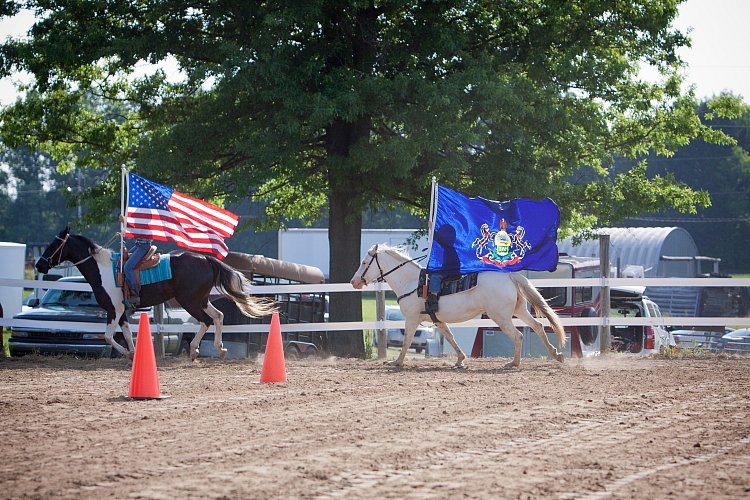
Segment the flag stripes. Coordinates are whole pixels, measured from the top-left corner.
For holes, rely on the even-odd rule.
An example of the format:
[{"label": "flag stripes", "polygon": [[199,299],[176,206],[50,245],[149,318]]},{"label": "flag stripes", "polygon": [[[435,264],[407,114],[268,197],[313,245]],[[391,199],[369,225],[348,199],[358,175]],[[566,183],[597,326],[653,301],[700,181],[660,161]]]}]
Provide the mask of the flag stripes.
[{"label": "flag stripes", "polygon": [[126,227],[123,236],[133,238],[145,238],[163,241],[171,241],[182,247],[197,251],[212,253],[222,259],[229,251],[224,239],[232,235],[239,221],[239,216],[221,208],[191,197],[131,173],[128,173],[128,204],[126,212]]}]

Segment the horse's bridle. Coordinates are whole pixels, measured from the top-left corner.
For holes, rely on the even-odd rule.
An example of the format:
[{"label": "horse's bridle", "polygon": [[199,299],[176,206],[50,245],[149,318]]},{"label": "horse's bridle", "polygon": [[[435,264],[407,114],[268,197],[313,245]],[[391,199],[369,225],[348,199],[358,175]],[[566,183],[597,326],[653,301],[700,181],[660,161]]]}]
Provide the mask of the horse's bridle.
[{"label": "horse's bridle", "polygon": [[[44,256],[45,255],[40,256],[40,260],[46,261],[51,268],[57,267],[61,264],[62,260],[62,251],[68,239],[70,234],[69,233],[63,238],[59,237],[59,234],[54,237],[62,242],[55,251],[51,254],[49,258]],[[51,260],[58,253],[58,260],[57,264],[53,264]]]},{"label": "horse's bridle", "polygon": [[370,261],[365,268],[361,274],[360,279],[365,287],[368,284],[365,276],[369,270],[374,261],[377,265],[381,275],[374,282],[380,282],[384,281],[384,274],[381,267],[377,257],[378,253],[376,244],[374,253],[367,252],[369,257],[370,257]]},{"label": "horse's bridle", "polygon": [[[383,271],[378,259],[378,250],[376,245],[373,253],[368,252],[368,256],[370,256],[370,261],[361,274],[360,279],[366,287],[368,283],[365,276],[374,261],[378,268],[380,275],[372,282],[384,282],[386,276],[392,273],[398,269],[412,262],[416,262],[417,260],[421,260],[425,256],[413,259],[409,259],[399,264],[392,269],[386,272]],[[414,293],[417,289],[397,297],[397,303],[404,297]]]},{"label": "horse's bridle", "polygon": [[[58,267],[62,262],[62,251],[64,247],[68,240],[70,233],[68,233],[63,239],[57,235],[54,237],[62,242],[55,251],[51,254],[49,258],[45,257],[44,255],[40,256],[39,260],[43,260],[47,262],[50,268]],[[79,261],[72,264],[71,267],[76,266],[94,257],[90,252],[89,255]],[[51,260],[59,252],[57,264],[53,264]]]}]

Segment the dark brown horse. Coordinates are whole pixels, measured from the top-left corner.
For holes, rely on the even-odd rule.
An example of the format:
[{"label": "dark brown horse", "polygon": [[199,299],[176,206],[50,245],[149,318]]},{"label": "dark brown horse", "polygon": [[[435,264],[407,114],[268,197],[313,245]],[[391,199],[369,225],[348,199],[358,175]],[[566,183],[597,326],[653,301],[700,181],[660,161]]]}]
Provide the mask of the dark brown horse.
[{"label": "dark brown horse", "polygon": [[[211,255],[185,252],[170,255],[171,279],[141,286],[140,294],[141,308],[156,305],[173,298],[192,316],[198,320],[200,326],[191,343],[191,359],[197,358],[200,341],[209,327],[215,325],[214,346],[223,358],[226,352],[222,342],[223,313],[214,307],[208,299],[211,291],[215,286],[227,297],[234,301],[245,316],[256,317],[271,314],[275,309],[272,303],[254,298],[245,291],[248,281],[241,273]],[[84,236],[71,234],[67,226],[53,240],[36,263],[35,268],[42,274],[66,261],[73,263],[92,288],[97,302],[107,312],[107,327],[105,337],[108,343],[124,355],[132,356],[134,346],[123,300],[122,288],[117,287],[113,271],[113,252],[98,245]],[[129,351],[113,340],[118,323],[128,344]]]}]

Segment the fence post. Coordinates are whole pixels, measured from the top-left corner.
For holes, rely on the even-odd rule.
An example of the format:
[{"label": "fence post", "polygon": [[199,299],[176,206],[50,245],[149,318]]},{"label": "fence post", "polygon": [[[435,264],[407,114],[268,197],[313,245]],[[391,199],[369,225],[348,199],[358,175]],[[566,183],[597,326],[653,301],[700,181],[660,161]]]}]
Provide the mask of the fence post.
[{"label": "fence post", "polygon": [[[376,297],[376,321],[385,321],[385,290],[379,289],[375,291]],[[378,358],[382,359],[387,357],[387,337],[385,329],[377,329],[376,333],[378,342]]]},{"label": "fence post", "polygon": [[604,319],[604,324],[599,326],[600,352],[602,356],[608,353],[610,349],[610,327],[609,323],[610,309],[610,290],[609,286],[610,266],[609,251],[610,235],[606,234],[599,235],[601,279],[602,283],[600,293],[600,318]]},{"label": "fence post", "polygon": [[153,307],[154,325],[156,332],[153,339],[155,356],[158,359],[162,359],[165,357],[164,346],[164,334],[160,326],[163,324],[164,310],[164,304],[159,304]]}]

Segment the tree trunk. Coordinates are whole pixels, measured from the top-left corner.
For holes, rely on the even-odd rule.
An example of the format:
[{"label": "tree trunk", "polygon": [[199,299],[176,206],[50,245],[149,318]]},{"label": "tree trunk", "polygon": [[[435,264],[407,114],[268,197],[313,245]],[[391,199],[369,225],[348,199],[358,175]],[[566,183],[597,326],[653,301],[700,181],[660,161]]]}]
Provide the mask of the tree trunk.
[{"label": "tree trunk", "polygon": [[[329,218],[330,282],[335,283],[348,283],[359,266],[362,220],[361,210],[354,200],[351,192],[347,190],[337,190],[332,188],[329,201],[330,211]],[[334,321],[362,321],[362,293],[354,292],[352,293],[332,293],[330,297],[330,318]],[[333,354],[340,357],[364,357],[365,351],[363,333],[360,329],[352,331],[335,331],[331,333],[332,337]]]},{"label": "tree trunk", "polygon": [[[372,125],[370,115],[363,115],[353,120],[335,119],[326,130],[325,144],[328,166],[329,204],[329,280],[334,283],[348,283],[359,266],[362,223],[362,193],[366,190],[365,183],[372,181],[365,174],[355,170],[348,164],[351,147],[361,141],[368,141]],[[370,74],[375,58],[377,41],[375,26],[378,10],[371,6],[356,11],[356,19],[352,24],[337,11],[333,12],[330,27],[325,34],[332,42],[332,47],[339,47],[339,52],[332,52],[326,64],[333,68],[348,64],[362,74]],[[362,321],[361,294],[357,292],[347,293],[332,293],[330,299],[330,317],[332,321]],[[333,331],[331,344],[335,355],[342,357],[364,357],[365,353],[363,331]],[[350,45],[339,43],[343,33],[348,33]]]}]

